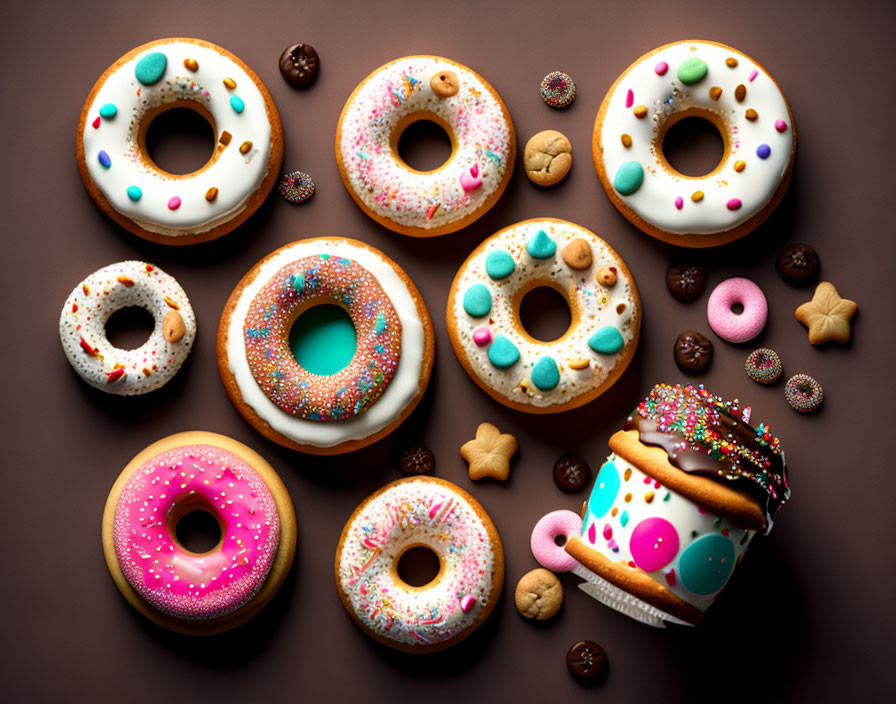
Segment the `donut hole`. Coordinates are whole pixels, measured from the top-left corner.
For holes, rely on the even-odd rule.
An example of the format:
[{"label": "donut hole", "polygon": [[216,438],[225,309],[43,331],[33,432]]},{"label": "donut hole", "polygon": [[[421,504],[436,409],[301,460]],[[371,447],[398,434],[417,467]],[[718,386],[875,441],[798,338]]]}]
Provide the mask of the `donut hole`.
[{"label": "donut hole", "polygon": [[194,506],[177,516],[173,528],[173,535],[176,541],[184,550],[196,554],[205,554],[211,552],[221,542],[223,533],[220,523],[216,515],[206,508]]},{"label": "donut hole", "polygon": [[444,165],[450,158],[453,152],[454,145],[446,127],[432,119],[422,118],[414,121],[404,127],[398,135],[396,146],[397,158],[407,166],[415,171],[424,172],[434,171]]},{"label": "donut hole", "polygon": [[554,537],[554,543],[559,547],[564,547],[567,541],[565,534],[559,534]]},{"label": "donut hole", "polygon": [[357,347],[357,334],[351,318],[345,309],[335,304],[321,304],[310,308],[299,315],[291,327],[289,335],[289,346],[297,363],[309,373],[324,376],[335,374],[349,365],[355,354]]},{"label": "donut hole", "polygon": [[725,138],[713,118],[708,117],[711,113],[702,114],[693,112],[676,119],[675,114],[667,121],[660,138],[660,153],[666,166],[676,174],[692,178],[699,178],[710,174],[717,169],[726,154],[727,148]]},{"label": "donut hole", "polygon": [[525,293],[519,304],[519,314],[520,322],[526,333],[536,341],[547,342],[552,342],[561,338],[569,330],[571,323],[571,312],[566,298],[553,287],[546,285],[540,285]]},{"label": "donut hole", "polygon": [[744,307],[743,303],[739,302],[733,302],[730,309],[733,314],[737,315],[741,315],[744,311]]},{"label": "donut hole", "polygon": [[153,165],[165,173],[180,175],[190,174],[201,170],[213,158],[215,151],[215,130],[210,117],[192,106],[183,105],[163,110],[148,118],[148,122],[144,131],[143,146],[144,152]]},{"label": "donut hole", "polygon": [[423,587],[434,581],[440,572],[441,566],[440,558],[435,551],[427,546],[415,545],[405,550],[400,556],[396,565],[396,573],[403,582],[412,587]]},{"label": "donut hole", "polygon": [[128,306],[120,309],[112,313],[105,323],[105,331],[106,337],[110,344],[119,349],[126,350],[137,349],[147,342],[155,327],[155,320],[148,310],[139,306]]}]

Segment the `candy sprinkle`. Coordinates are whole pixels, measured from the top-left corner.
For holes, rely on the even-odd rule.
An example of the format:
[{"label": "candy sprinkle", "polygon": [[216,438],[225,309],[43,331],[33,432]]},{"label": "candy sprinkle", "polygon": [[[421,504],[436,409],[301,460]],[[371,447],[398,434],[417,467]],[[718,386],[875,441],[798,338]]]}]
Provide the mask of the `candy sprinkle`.
[{"label": "candy sprinkle", "polygon": [[278,185],[278,192],[289,202],[298,204],[308,200],[313,194],[315,190],[315,183],[310,175],[301,171],[295,171],[283,174]]},{"label": "candy sprinkle", "polygon": [[181,204],[181,197],[175,196],[168,201],[167,205],[170,210],[175,210],[179,208]]},{"label": "candy sprinkle", "polygon": [[762,159],[767,159],[771,153],[771,149],[769,145],[765,144],[761,144],[756,151],[757,156]]},{"label": "candy sprinkle", "polygon": [[621,137],[621,141],[623,145],[627,148],[631,147],[632,143],[632,139],[630,135],[624,133]]},{"label": "candy sprinkle", "polygon": [[696,203],[696,202],[700,202],[704,197],[704,192],[700,190],[698,190],[691,194],[691,200]]},{"label": "candy sprinkle", "polygon": [[668,70],[669,66],[667,62],[661,60],[655,67],[655,71],[657,75],[661,76],[665,74]]},{"label": "candy sprinkle", "polygon": [[774,124],[775,128],[778,132],[782,132],[786,131],[787,127],[787,123],[780,119],[777,119]]},{"label": "candy sprinkle", "polygon": [[190,58],[186,58],[183,63],[185,67],[189,70],[194,72],[198,70],[199,66],[197,60]]},{"label": "candy sprinkle", "polygon": [[678,196],[675,200],[675,207],[679,210],[683,209],[684,202],[682,197]]},{"label": "candy sprinkle", "polygon": [[572,103],[576,95],[576,87],[574,81],[568,74],[558,71],[554,71],[545,76],[541,83],[540,92],[542,98],[546,104],[553,108],[559,109],[564,108]]},{"label": "candy sprinkle", "polygon": [[229,89],[234,89],[237,85],[234,79],[228,77],[224,77],[223,82],[224,86]]},{"label": "candy sprinkle", "polygon": [[737,160],[734,164],[734,170],[737,172],[741,172],[745,169],[746,165],[746,163],[742,160]]},{"label": "candy sprinkle", "polygon": [[735,198],[733,198],[728,201],[726,205],[728,209],[733,211],[740,209],[742,205],[742,200]]},{"label": "candy sprinkle", "polygon": [[639,105],[634,107],[633,112],[636,118],[642,119],[647,116],[648,108],[644,105]]},{"label": "candy sprinkle", "polygon": [[136,202],[140,200],[142,196],[142,189],[136,185],[132,185],[127,187],[127,194],[130,200]]},{"label": "candy sprinkle", "polygon": [[111,160],[109,154],[104,150],[100,150],[97,156],[97,158],[102,167],[106,169],[110,168],[111,164]]},{"label": "candy sprinkle", "polygon": [[244,101],[238,96],[235,95],[230,97],[230,104],[233,110],[238,114],[242,113],[245,107]]}]

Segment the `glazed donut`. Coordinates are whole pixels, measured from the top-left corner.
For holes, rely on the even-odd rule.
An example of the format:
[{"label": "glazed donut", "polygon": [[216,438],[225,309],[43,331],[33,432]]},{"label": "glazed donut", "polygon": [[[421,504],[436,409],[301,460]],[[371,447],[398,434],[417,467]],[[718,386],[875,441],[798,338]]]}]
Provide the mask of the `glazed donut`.
[{"label": "glazed donut", "polygon": [[[102,523],[102,542],[107,565],[119,590],[136,609],[163,627],[190,635],[206,635],[229,630],[251,618],[267,603],[280,586],[292,563],[296,544],[296,520],[288,492],[271,466],[250,448],[225,436],[199,431],[175,434],[152,444],[133,459],[117,479],[107,500]],[[200,555],[187,550],[176,538],[176,525],[183,517],[198,510],[213,514],[222,532],[218,546]]]},{"label": "glazed donut", "polygon": [[[757,285],[748,279],[740,277],[733,277],[719,284],[711,293],[707,305],[707,316],[709,324],[715,333],[728,342],[739,343],[748,341],[760,334],[766,324],[768,309],[767,301],[763,292]],[[743,305],[743,311],[739,314],[734,312],[732,307],[737,304]]]},{"label": "glazed donut", "polygon": [[[640,327],[641,306],[632,274],[617,253],[598,236],[577,224],[551,218],[538,218],[511,225],[482,242],[459,269],[450,289],[446,315],[449,334],[456,355],[472,379],[490,395],[508,407],[531,413],[554,413],[574,408],[593,400],[611,386],[626,368],[636,349]],[[571,326],[561,338],[552,342],[537,341],[524,330],[519,318],[520,303],[528,292],[544,285],[562,293],[571,311]]]},{"label": "glazed donut", "polygon": [[[229,396],[245,419],[266,437],[286,447],[315,454],[337,454],[362,448],[394,430],[413,410],[428,384],[433,362],[434,336],[428,311],[414,284],[400,267],[379,251],[353,239],[324,237],[300,241],[274,251],[249,271],[235,288],[224,309],[218,331],[217,348],[219,370]],[[294,322],[309,309],[323,304],[338,305],[348,312],[356,333],[356,350],[347,367],[329,374],[312,373],[301,366],[289,347],[289,334]]]},{"label": "glazed donut", "polygon": [[[279,114],[265,86],[251,69],[225,49],[200,39],[175,38],[152,41],[128,52],[103,73],[90,92],[78,121],[76,146],[79,168],[88,191],[101,210],[124,228],[145,239],[169,245],[184,245],[211,240],[226,234],[246,220],[261,205],[277,178],[284,150]],[[149,125],[158,114],[173,108],[190,108],[207,119],[215,133],[216,147],[208,162],[199,170],[185,175],[170,174],[157,166],[147,153],[145,137]]]},{"label": "glazed donut", "polygon": [[[467,493],[452,483],[433,477],[411,477],[390,483],[366,499],[350,517],[340,537],[335,558],[335,576],[340,597],[348,612],[365,633],[389,647],[411,652],[432,652],[454,645],[475,630],[491,613],[500,594],[504,576],[504,562],[502,544],[493,523],[481,505]],[[439,556],[440,569],[433,581],[421,587],[413,587],[404,582],[396,572],[399,559],[406,550],[420,546],[428,547]]]},{"label": "glazed donut", "polygon": [[[66,300],[61,312],[59,327],[63,349],[72,367],[81,378],[96,389],[119,395],[140,395],[160,388],[174,376],[190,353],[196,334],[196,321],[191,305],[184,291],[175,279],[153,265],[139,261],[125,261],[104,267],[77,285]],[[154,317],[155,325],[149,339],[137,349],[127,350],[114,347],[106,338],[105,325],[113,313],[128,307],[143,307]]]},{"label": "glazed donut", "polygon": [[[370,74],[350,95],[339,118],[335,143],[336,159],[342,179],[350,195],[369,216],[387,228],[405,235],[428,237],[457,231],[484,215],[500,197],[512,173],[516,152],[516,139],[513,123],[501,98],[488,82],[469,68],[445,58],[433,56],[408,56],[388,63]],[[451,141],[452,152],[446,164],[425,173],[411,168],[400,157],[397,147],[400,136],[409,125],[420,120],[430,120],[445,129]]]},{"label": "glazed donut", "polygon": [[[789,185],[796,143],[793,119],[787,102],[772,76],[750,57],[728,46],[709,41],[689,40],[665,45],[642,56],[621,75],[607,93],[597,115],[592,142],[594,164],[607,195],[620,212],[645,233],[672,244],[688,247],[708,247],[727,243],[751,232],[774,210]],[[721,134],[725,150],[718,166],[705,176],[688,177],[675,170],[663,155],[663,141],[670,126],[691,115],[709,120]]]}]

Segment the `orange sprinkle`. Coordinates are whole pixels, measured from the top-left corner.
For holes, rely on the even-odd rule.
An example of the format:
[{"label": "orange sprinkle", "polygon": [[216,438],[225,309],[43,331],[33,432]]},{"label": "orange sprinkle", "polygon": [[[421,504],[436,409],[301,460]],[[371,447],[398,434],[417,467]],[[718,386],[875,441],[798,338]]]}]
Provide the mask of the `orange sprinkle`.
[{"label": "orange sprinkle", "polygon": [[745,98],[746,94],[746,88],[743,84],[739,84],[735,90],[735,97],[738,102],[742,102]]},{"label": "orange sprinkle", "polygon": [[236,83],[234,79],[227,77],[223,78],[223,83],[228,89],[232,89],[236,88]]},{"label": "orange sprinkle", "polygon": [[741,172],[745,169],[746,165],[744,161],[740,160],[739,160],[735,162],[734,166],[734,170],[737,172]]},{"label": "orange sprinkle", "polygon": [[618,508],[617,507],[613,507],[611,510],[611,516],[614,517],[616,516],[618,512]]},{"label": "orange sprinkle", "polygon": [[167,296],[164,299],[165,301],[168,305],[176,310],[179,310],[179,306],[174,300]]},{"label": "orange sprinkle", "polygon": [[746,120],[755,121],[758,117],[758,113],[753,109],[747,109],[745,113]]},{"label": "orange sprinkle", "polygon": [[652,502],[655,496],[655,492],[651,491],[646,494],[645,494],[644,498],[645,502],[649,504],[650,503]]},{"label": "orange sprinkle", "polygon": [[225,146],[229,144],[232,138],[232,136],[229,132],[225,130],[221,134],[219,138],[219,142]]},{"label": "orange sprinkle", "polygon": [[82,290],[85,295],[90,295],[90,291],[89,287],[85,284],[82,285]]},{"label": "orange sprinkle", "polygon": [[251,150],[252,146],[252,141],[244,141],[240,146],[239,150],[241,154],[247,154]]},{"label": "orange sprinkle", "polygon": [[728,58],[727,58],[725,62],[728,67],[733,68],[737,66],[738,62],[736,58],[730,57]]},{"label": "orange sprinkle", "polygon": [[128,277],[124,275],[117,276],[117,281],[127,287],[130,287],[134,285],[134,281]]},{"label": "orange sprinkle", "polygon": [[697,191],[696,191],[691,195],[691,199],[693,202],[697,202],[701,201],[704,197],[704,192],[699,190]]},{"label": "orange sprinkle", "polygon": [[146,263],[145,268],[147,272],[151,272],[154,270],[154,266],[150,264],[147,264]]},{"label": "orange sprinkle", "polygon": [[197,71],[199,67],[198,62],[194,59],[190,58],[186,58],[184,61],[184,65],[188,70],[193,71]]},{"label": "orange sprinkle", "polygon": [[631,468],[626,468],[626,469],[623,476],[624,476],[624,480],[627,481],[629,480],[632,474],[632,472]]},{"label": "orange sprinkle", "polygon": [[205,195],[205,199],[209,202],[213,202],[216,198],[218,193],[218,187],[212,187],[207,190]]},{"label": "orange sprinkle", "polygon": [[622,144],[627,148],[631,147],[632,143],[632,139],[630,135],[626,134],[622,134],[621,139]]},{"label": "orange sprinkle", "polygon": [[630,502],[632,498],[632,494],[631,493],[627,493],[624,498],[625,503],[626,502]]},{"label": "orange sprinkle", "polygon": [[648,108],[644,105],[638,105],[633,108],[633,111],[636,118],[641,119],[647,116]]},{"label": "orange sprinkle", "polygon": [[711,88],[709,92],[711,99],[715,100],[719,99],[722,93],[722,89],[716,86]]}]

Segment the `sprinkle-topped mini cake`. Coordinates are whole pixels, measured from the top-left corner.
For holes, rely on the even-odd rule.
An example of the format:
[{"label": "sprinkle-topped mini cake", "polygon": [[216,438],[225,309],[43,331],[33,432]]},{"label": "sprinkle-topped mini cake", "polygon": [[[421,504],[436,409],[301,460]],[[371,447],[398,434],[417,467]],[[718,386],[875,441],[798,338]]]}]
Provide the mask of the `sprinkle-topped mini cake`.
[{"label": "sprinkle-topped mini cake", "polygon": [[[790,497],[783,450],[766,424],[750,425],[751,409],[715,396],[702,387],[658,384],[626,421],[625,426],[608,441],[612,452],[600,470],[580,521],[565,520],[572,512],[555,512],[538,524],[531,543],[537,559],[548,567],[571,570],[588,581],[580,588],[606,604],[650,625],[662,626],[664,621],[696,625],[724,587],[757,531],[770,532],[775,514]],[[556,547],[552,533],[569,533],[564,548]]]}]

